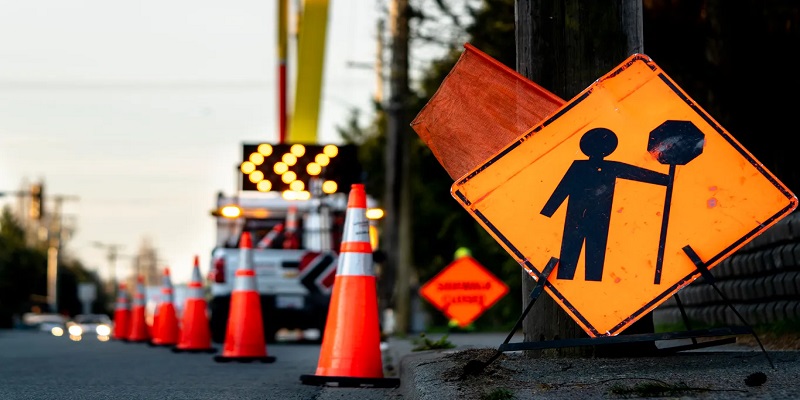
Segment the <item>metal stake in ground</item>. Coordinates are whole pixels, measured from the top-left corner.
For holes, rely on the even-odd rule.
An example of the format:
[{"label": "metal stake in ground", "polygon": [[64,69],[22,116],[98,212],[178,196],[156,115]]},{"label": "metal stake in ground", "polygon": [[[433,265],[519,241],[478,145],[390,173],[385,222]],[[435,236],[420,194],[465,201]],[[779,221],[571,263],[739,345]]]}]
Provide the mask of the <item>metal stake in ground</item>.
[{"label": "metal stake in ground", "polygon": [[649,133],[648,152],[660,163],[669,165],[669,180],[666,191],[657,258],[655,272],[654,284],[660,284],[668,223],[675,175],[677,165],[684,165],[694,159],[702,153],[704,145],[704,134],[690,121],[667,120]]}]

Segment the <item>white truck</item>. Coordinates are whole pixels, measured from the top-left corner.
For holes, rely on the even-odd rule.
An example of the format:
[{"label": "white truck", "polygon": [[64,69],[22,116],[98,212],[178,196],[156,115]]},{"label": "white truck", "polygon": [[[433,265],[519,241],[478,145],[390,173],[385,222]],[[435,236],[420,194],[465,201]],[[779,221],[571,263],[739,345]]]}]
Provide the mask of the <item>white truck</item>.
[{"label": "white truck", "polygon": [[[209,276],[211,298],[209,302],[212,340],[218,343],[224,342],[229,307],[235,271],[239,265],[239,242],[242,232],[249,232],[252,239],[252,250],[257,289],[260,293],[266,342],[275,342],[280,329],[303,332],[302,340],[320,342],[324,328],[338,259],[338,253],[347,206],[347,193],[335,193],[317,198],[288,200],[279,192],[252,192],[240,191],[237,195],[229,197],[219,192],[212,215],[217,220],[217,236],[215,246],[211,253]],[[369,198],[368,203],[375,203]]]}]

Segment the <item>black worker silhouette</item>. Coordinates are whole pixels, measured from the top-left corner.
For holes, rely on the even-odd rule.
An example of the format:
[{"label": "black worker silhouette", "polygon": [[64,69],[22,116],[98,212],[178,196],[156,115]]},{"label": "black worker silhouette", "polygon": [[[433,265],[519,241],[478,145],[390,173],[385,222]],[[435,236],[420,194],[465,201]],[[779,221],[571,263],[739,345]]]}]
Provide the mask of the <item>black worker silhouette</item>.
[{"label": "black worker silhouette", "polygon": [[585,132],[580,141],[580,149],[590,159],[574,161],[542,209],[541,214],[550,218],[564,201],[568,201],[557,275],[558,279],[573,280],[581,250],[585,242],[585,281],[601,281],[602,278],[616,179],[625,179],[666,186],[669,182],[669,175],[617,161],[603,159],[614,152],[618,144],[618,139],[615,133],[605,128],[595,128]]}]

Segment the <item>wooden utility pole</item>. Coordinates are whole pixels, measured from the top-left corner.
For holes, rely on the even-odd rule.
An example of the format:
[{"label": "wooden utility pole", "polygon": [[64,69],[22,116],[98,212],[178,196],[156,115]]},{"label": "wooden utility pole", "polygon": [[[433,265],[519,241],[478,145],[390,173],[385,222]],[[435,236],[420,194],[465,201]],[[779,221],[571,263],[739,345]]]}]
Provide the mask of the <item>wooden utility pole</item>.
[{"label": "wooden utility pole", "polygon": [[390,91],[387,107],[386,172],[384,204],[386,212],[384,222],[384,240],[387,258],[382,269],[381,279],[385,289],[382,293],[381,303],[394,310],[396,331],[404,333],[408,330],[409,312],[409,287],[411,256],[410,228],[411,202],[409,179],[410,166],[409,161],[410,133],[407,102],[409,96],[408,61],[408,36],[409,32],[408,19],[409,9],[408,0],[393,0],[391,4],[390,28],[391,36]]},{"label": "wooden utility pole", "polygon": [[[571,0],[516,0],[516,38],[517,72],[567,101],[634,53],[643,52],[642,0],[607,0],[593,1]],[[535,341],[587,337],[586,333],[548,296],[539,296],[525,320],[523,326],[525,341]],[[566,355],[589,356],[595,350],[590,347],[558,349],[554,351],[545,351],[547,355]],[[651,312],[630,327],[626,332],[653,332]],[[527,305],[535,281],[523,270],[523,310]]]},{"label": "wooden utility pole", "polygon": [[47,294],[48,304],[51,312],[56,313],[60,312],[58,304],[58,273],[59,269],[60,253],[62,246],[63,220],[62,215],[62,205],[64,201],[71,200],[79,200],[78,196],[62,195],[54,195],[52,198],[54,202],[54,207],[49,226],[48,233],[47,268]]}]

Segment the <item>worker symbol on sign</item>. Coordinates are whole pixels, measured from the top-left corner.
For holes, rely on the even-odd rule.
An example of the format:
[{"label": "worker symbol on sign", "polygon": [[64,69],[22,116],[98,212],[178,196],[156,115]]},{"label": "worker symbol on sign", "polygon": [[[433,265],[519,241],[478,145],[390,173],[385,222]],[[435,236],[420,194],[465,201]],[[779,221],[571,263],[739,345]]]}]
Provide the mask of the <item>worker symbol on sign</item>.
[{"label": "worker symbol on sign", "polygon": [[[686,148],[681,130],[671,129],[689,122],[685,121],[668,121],[651,132],[647,149],[659,162],[671,164],[669,175],[625,163],[604,159],[616,150],[619,140],[614,132],[606,128],[593,128],[582,135],[580,142],[580,150],[588,156],[588,160],[575,160],[570,167],[542,209],[540,214],[551,217],[563,202],[568,200],[557,274],[558,279],[573,280],[581,251],[585,244],[585,281],[601,281],[602,277],[615,187],[618,178],[666,186],[667,194],[659,252],[662,259],[672,182],[674,177],[674,165],[686,163],[695,157],[690,155],[694,150]],[[660,278],[660,264],[655,274]],[[702,150],[702,136],[698,147]]]}]

